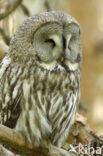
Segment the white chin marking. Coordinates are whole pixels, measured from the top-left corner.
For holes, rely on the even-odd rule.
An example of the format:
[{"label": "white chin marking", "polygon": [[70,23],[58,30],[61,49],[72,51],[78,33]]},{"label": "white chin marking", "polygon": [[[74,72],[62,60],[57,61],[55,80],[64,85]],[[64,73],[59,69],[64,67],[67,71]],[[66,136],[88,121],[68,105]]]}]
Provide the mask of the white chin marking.
[{"label": "white chin marking", "polygon": [[[40,63],[39,65],[45,69],[50,70],[48,71],[53,71],[57,66],[57,69],[61,71],[65,71],[65,66],[64,68],[61,64],[57,64],[57,63],[58,62],[54,61],[50,63]],[[68,67],[70,71],[74,71],[78,69],[78,63],[65,62],[65,63]]]},{"label": "white chin marking", "polygon": [[62,70],[61,71],[65,70],[65,69],[62,65],[58,64],[58,69]]},{"label": "white chin marking", "polygon": [[78,63],[71,63],[69,62],[65,64],[69,67],[70,72],[71,71],[74,71],[78,69]]},{"label": "white chin marking", "polygon": [[52,71],[53,71],[57,64],[56,61],[54,61],[50,63],[40,63],[39,65],[45,69]]}]

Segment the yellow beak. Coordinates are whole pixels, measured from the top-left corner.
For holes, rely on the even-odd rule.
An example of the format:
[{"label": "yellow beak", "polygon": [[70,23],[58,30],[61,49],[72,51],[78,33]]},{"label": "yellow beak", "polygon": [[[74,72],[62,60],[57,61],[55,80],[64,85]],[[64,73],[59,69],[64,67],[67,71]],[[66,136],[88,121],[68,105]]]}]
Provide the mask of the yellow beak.
[{"label": "yellow beak", "polygon": [[63,62],[64,61],[64,57],[61,57],[60,61]]}]

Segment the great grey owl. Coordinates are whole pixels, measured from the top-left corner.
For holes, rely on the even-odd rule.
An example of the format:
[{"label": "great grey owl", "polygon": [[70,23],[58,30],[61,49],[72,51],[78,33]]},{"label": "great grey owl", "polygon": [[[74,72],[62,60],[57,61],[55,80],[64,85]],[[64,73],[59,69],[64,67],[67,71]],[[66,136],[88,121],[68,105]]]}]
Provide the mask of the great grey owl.
[{"label": "great grey owl", "polygon": [[36,146],[40,146],[43,140],[49,140],[52,144],[60,147],[67,136],[70,128],[74,121],[75,116],[77,109],[79,101],[80,93],[80,87],[81,59],[82,55],[80,33],[80,28],[78,22],[74,18],[67,14],[60,12],[52,11],[50,12],[40,13],[28,18],[19,28],[12,39],[10,45],[9,52],[2,61],[0,65],[0,123],[14,129],[19,132],[24,136],[25,140],[31,144]]}]

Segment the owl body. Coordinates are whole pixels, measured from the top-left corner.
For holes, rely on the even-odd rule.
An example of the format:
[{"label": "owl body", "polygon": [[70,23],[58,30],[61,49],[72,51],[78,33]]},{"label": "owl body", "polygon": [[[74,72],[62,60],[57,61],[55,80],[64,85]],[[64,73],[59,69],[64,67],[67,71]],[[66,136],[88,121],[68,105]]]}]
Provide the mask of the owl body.
[{"label": "owl body", "polygon": [[[39,15],[36,15],[25,22],[19,29],[12,40],[10,47],[10,51],[1,63],[0,70],[0,108],[0,123],[12,128],[21,133],[24,137],[26,141],[36,146],[40,146],[43,141],[48,140],[53,144],[57,146],[60,146],[67,136],[70,128],[74,121],[75,116],[77,109],[79,101],[80,91],[80,74],[81,54],[81,50],[80,48],[77,54],[62,54],[62,50],[67,53],[67,46],[66,45],[69,39],[64,39],[64,35],[67,31],[64,34],[64,25],[72,23],[76,21],[68,15],[63,13],[57,12],[50,12],[48,13],[43,13]],[[37,28],[37,24],[39,20],[38,29]],[[46,35],[46,31],[48,31],[48,35]],[[69,49],[73,49],[70,46]],[[70,60],[68,62],[68,56]],[[30,22],[32,24],[27,24]],[[77,44],[80,46],[80,43]],[[78,47],[75,48],[78,50]],[[77,21],[76,24],[78,26]],[[74,43],[72,43],[75,47]]]}]

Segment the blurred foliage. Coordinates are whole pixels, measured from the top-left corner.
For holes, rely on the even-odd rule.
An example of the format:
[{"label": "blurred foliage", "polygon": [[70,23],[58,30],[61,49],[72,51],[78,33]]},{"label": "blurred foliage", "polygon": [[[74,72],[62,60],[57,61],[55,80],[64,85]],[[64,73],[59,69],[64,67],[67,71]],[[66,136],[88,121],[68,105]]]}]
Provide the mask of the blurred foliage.
[{"label": "blurred foliage", "polygon": [[[88,113],[86,111],[85,115],[88,115],[88,118],[90,118],[89,122],[90,122],[93,127],[93,128],[97,130],[99,134],[103,134],[103,0],[84,0],[86,1],[80,0],[28,0],[23,0],[19,7],[8,16],[1,21],[0,22],[0,39],[3,40],[8,45],[11,38],[17,29],[18,27],[27,17],[39,12],[54,10],[58,10],[63,11],[69,13],[76,18],[79,22],[81,26],[83,51],[83,59],[82,72],[81,93],[81,103],[87,107]],[[5,11],[17,0],[0,0],[0,14],[5,13]]]}]

